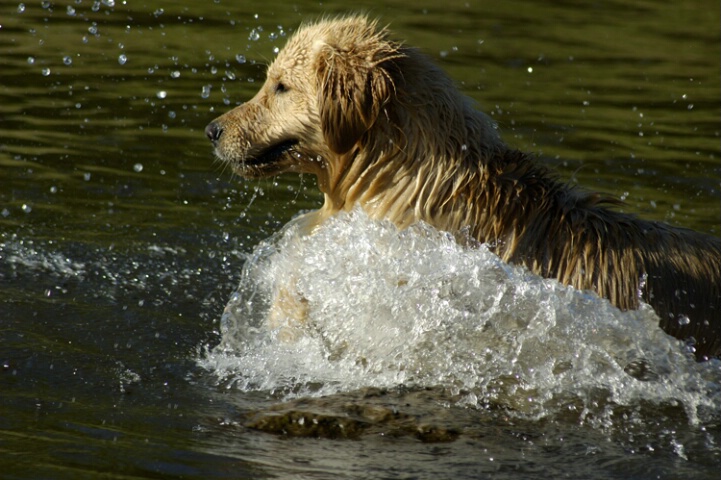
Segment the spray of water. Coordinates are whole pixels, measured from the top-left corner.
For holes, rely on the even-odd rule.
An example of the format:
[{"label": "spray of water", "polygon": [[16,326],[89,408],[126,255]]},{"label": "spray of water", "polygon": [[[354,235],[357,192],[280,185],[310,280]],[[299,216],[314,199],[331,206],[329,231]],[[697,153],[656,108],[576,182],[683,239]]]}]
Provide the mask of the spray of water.
[{"label": "spray of water", "polygon": [[[718,361],[695,363],[681,342],[668,336],[658,326],[658,319],[648,305],[636,311],[621,312],[604,299],[531,274],[523,268],[505,264],[483,245],[474,245],[422,224],[400,231],[390,223],[373,221],[358,210],[334,217],[310,236],[299,235],[296,221],[269,240],[260,244],[246,262],[240,285],[229,302],[222,317],[222,342],[200,361],[230,388],[276,392],[287,397],[331,394],[366,387],[392,388],[398,386],[446,388],[470,406],[499,405],[527,418],[542,418],[571,412],[583,419],[612,423],[613,408],[622,406],[633,408],[643,403],[681,406],[692,424],[704,421],[721,407],[721,369]],[[293,335],[287,335],[287,327],[273,328],[267,320],[275,292],[290,289],[306,310],[303,324],[291,324]]]}]

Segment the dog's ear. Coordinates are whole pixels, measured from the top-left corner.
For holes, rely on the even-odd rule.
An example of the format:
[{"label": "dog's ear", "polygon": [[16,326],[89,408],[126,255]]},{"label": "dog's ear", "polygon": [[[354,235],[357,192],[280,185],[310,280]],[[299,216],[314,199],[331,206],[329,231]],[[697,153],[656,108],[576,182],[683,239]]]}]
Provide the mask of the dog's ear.
[{"label": "dog's ear", "polygon": [[342,50],[326,44],[322,47],[319,57],[318,71],[320,86],[318,95],[321,126],[326,142],[334,152],[340,154],[348,152],[364,133],[370,129],[385,105],[390,101],[395,92],[395,83],[393,72],[398,71],[393,62],[404,55],[393,52],[379,55],[355,50]]}]

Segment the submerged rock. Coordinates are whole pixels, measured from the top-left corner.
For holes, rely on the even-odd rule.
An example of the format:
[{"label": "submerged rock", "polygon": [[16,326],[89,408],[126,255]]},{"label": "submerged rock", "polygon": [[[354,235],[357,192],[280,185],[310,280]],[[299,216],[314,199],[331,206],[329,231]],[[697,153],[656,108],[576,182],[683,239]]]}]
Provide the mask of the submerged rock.
[{"label": "submerged rock", "polygon": [[447,409],[449,395],[442,389],[426,389],[414,391],[398,390],[365,389],[358,392],[345,393],[316,398],[305,398],[280,403],[263,410],[250,413],[244,425],[249,428],[284,436],[340,439],[357,439],[365,435],[402,436],[414,437],[424,442],[450,442],[456,440],[462,432],[459,420],[454,413],[462,412],[466,409]]}]

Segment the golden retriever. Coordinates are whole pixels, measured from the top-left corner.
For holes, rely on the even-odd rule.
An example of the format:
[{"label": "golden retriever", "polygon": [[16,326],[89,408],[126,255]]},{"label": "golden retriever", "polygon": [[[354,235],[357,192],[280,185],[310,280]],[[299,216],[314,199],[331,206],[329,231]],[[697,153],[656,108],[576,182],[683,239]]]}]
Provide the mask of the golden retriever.
[{"label": "golden retriever", "polygon": [[[530,156],[504,145],[493,122],[456,89],[451,79],[417,50],[390,39],[389,31],[363,16],[349,16],[301,26],[267,70],[267,80],[253,99],[214,120],[205,129],[218,157],[243,177],[258,178],[289,172],[314,173],[325,199],[323,206],[302,219],[307,233],[331,215],[360,205],[371,218],[390,219],[401,229],[422,220],[441,230],[453,232],[468,231],[472,237],[487,244],[503,261],[524,265],[533,272],[579,289],[592,289],[621,309],[637,309],[641,300],[650,304],[660,317],[660,326],[668,333],[692,344],[698,359],[721,355],[721,239],[613,211],[615,200],[601,195],[582,193],[561,182]],[[303,321],[304,301],[282,291],[275,300],[279,311],[294,321]]]}]

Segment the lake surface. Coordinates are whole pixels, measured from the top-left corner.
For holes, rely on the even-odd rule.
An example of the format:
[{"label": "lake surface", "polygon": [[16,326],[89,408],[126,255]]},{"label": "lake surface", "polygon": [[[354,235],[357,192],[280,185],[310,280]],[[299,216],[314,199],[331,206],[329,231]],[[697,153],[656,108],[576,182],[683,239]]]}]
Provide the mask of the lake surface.
[{"label": "lake surface", "polygon": [[[685,357],[682,345],[658,331],[652,311],[619,312],[601,300],[502,264],[482,247],[470,250],[423,226],[401,232],[356,212],[336,218],[313,239],[298,242],[291,228],[278,233],[297,212],[317,207],[321,200],[312,178],[293,176],[250,182],[237,178],[215,160],[202,130],[211,119],[252,96],[263,80],[264,66],[304,20],[348,11],[341,2],[154,2],[152,6],[128,1],[0,2],[0,444],[2,478],[508,478],[512,479],[581,478],[717,478],[721,464],[721,361],[698,364]],[[497,123],[507,144],[536,153],[568,182],[623,198],[624,211],[721,236],[721,34],[715,1],[652,2],[359,2],[352,5],[390,24],[397,37],[428,52]],[[261,327],[269,283],[301,265],[309,274],[305,287],[321,305],[311,333],[291,344],[279,344]],[[624,372],[626,364],[645,359],[655,374],[639,381]],[[496,326],[490,331],[477,329],[481,319]]]}]

